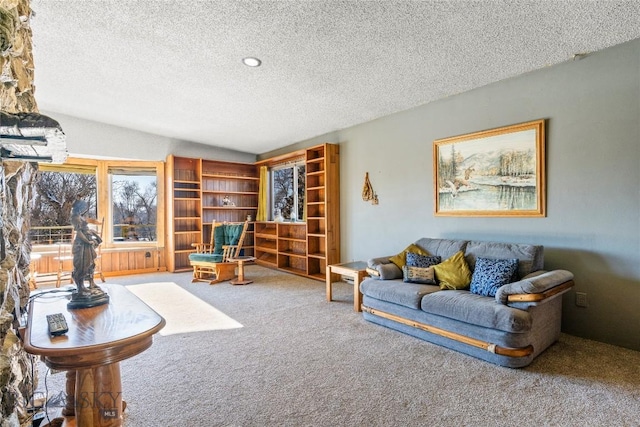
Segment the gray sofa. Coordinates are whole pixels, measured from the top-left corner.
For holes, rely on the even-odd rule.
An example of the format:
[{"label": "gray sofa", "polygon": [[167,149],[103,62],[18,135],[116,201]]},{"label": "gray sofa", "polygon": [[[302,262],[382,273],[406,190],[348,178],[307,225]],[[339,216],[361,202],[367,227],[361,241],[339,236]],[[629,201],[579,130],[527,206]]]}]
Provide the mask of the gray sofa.
[{"label": "gray sofa", "polygon": [[515,368],[527,366],[536,357],[559,338],[561,322],[562,295],[573,286],[573,274],[565,270],[543,271],[543,246],[492,242],[423,238],[414,243],[429,254],[447,260],[461,250],[464,255],[464,260],[473,274],[478,259],[484,263],[488,260],[517,259],[512,267],[517,269],[509,283],[497,288],[495,296],[485,296],[466,290],[443,290],[436,284],[407,283],[403,279],[403,270],[390,261],[390,256],[375,258],[368,261],[368,271],[371,276],[361,283],[360,290],[363,295],[363,316],[367,320],[464,353],[498,365]]}]

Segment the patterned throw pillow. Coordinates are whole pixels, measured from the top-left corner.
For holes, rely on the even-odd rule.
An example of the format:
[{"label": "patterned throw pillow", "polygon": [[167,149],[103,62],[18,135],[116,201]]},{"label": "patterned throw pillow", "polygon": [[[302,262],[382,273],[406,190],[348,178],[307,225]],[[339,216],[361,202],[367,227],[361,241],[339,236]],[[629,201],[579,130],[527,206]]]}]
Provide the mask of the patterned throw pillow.
[{"label": "patterned throw pillow", "polygon": [[438,264],[442,261],[440,256],[435,256],[425,255],[417,253],[411,252],[406,253],[406,266],[429,268],[427,267]]},{"label": "patterned throw pillow", "polygon": [[444,290],[459,290],[468,289],[471,281],[471,272],[465,259],[463,251],[458,251],[458,252],[443,262],[434,266],[437,280],[441,289]]},{"label": "patterned throw pillow", "polygon": [[403,281],[408,283],[431,284],[436,284],[434,270],[432,266],[441,262],[441,256],[429,256],[411,252],[406,253],[406,265],[402,267],[403,273]]},{"label": "patterned throw pillow", "polygon": [[435,272],[433,266],[428,268],[416,267],[405,265],[403,268],[403,281],[407,283],[427,284],[434,285],[436,284],[435,277]]},{"label": "patterned throw pillow", "polygon": [[419,246],[415,244],[411,244],[400,253],[394,256],[389,258],[389,262],[390,261],[401,269],[406,263],[406,254],[410,252],[416,253],[424,255],[429,255],[429,253],[425,250]]},{"label": "patterned throw pillow", "polygon": [[508,283],[510,283],[518,267],[518,259],[490,259],[477,257],[471,283],[471,293],[486,296],[495,296],[498,288]]}]

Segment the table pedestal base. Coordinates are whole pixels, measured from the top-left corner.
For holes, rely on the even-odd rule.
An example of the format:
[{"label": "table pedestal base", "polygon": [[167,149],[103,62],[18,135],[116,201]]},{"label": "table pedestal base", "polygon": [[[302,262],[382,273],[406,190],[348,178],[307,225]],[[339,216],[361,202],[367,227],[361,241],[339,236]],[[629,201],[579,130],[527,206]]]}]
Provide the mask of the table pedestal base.
[{"label": "table pedestal base", "polygon": [[123,427],[123,412],[126,404],[122,399],[121,377],[119,363],[104,365],[99,367],[67,372],[66,385],[67,400],[62,412],[63,417],[52,421],[48,426],[53,427],[57,426],[68,427]]}]

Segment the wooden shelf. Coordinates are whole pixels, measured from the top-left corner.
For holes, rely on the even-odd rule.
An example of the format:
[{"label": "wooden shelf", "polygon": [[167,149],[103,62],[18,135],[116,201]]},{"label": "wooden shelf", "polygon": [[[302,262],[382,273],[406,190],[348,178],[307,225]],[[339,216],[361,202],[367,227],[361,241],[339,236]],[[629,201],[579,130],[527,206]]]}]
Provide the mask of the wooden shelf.
[{"label": "wooden shelf", "polygon": [[[340,263],[339,244],[339,146],[332,144],[322,144],[300,152],[292,153],[291,158],[299,158],[302,153],[305,157],[306,183],[305,198],[307,217],[306,222],[255,222],[255,252],[258,264],[276,267],[281,270],[319,280],[325,280],[326,265]],[[285,156],[276,160],[280,161],[288,160]],[[328,227],[332,230],[332,234],[327,233]],[[278,254],[274,261],[274,253]]]},{"label": "wooden shelf", "polygon": [[[307,218],[306,222],[254,222],[244,250],[256,257],[256,263],[318,280],[325,280],[326,265],[340,263],[339,196],[339,146],[335,144],[321,144],[316,146],[294,152],[277,158],[278,162],[304,157],[306,174],[305,195]],[[169,189],[168,254],[167,266],[169,271],[184,271],[189,269],[188,255],[194,249],[184,249],[194,243],[209,242],[212,221],[242,222],[250,215],[255,218],[257,213],[259,182],[259,165],[269,164],[269,160],[251,164],[171,156],[166,161],[167,188]],[[226,196],[235,206],[222,205]]]},{"label": "wooden shelf", "polygon": [[[255,216],[257,212],[259,175],[257,165],[251,164],[181,157],[171,155],[167,157],[166,167],[167,187],[170,191],[169,204],[170,219],[168,223],[168,237],[167,242],[168,254],[167,267],[169,271],[181,271],[190,269],[188,254],[194,252],[194,249],[186,250],[184,248],[194,243],[209,242],[212,222],[244,222],[248,215]],[[253,234],[248,233],[244,249],[246,254],[253,254]],[[227,197],[237,206],[223,206],[223,197]]]},{"label": "wooden shelf", "polygon": [[228,195],[235,194],[258,195],[258,192],[252,191],[231,191],[211,190],[202,190],[203,195],[204,194],[230,194]]},{"label": "wooden shelf", "polygon": [[223,180],[232,180],[234,179],[238,180],[242,180],[259,181],[259,177],[253,176],[249,176],[229,175],[219,174],[203,173],[202,176],[204,178],[211,178]]},{"label": "wooden shelf", "polygon": [[287,251],[281,251],[277,253],[279,254],[278,255],[292,256],[295,257],[306,258],[306,253],[298,253]]}]

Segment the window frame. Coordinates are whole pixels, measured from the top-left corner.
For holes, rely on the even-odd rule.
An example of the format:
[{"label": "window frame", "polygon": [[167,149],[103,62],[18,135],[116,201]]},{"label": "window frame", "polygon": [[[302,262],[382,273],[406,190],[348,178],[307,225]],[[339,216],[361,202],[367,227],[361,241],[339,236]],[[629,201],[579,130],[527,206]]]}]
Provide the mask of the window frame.
[{"label": "window frame", "polygon": [[[97,219],[104,218],[103,239],[102,249],[121,249],[139,247],[163,248],[165,244],[166,203],[165,196],[165,174],[164,161],[106,160],[75,158],[69,157],[64,164],[56,165],[45,163],[39,163],[39,169],[43,171],[62,172],[74,172],[74,170],[95,167],[96,179]],[[156,227],[157,241],[114,241],[113,236],[112,202],[111,195],[111,169],[121,169],[147,172],[155,169],[157,180]],[[44,250],[57,245],[33,245]]]},{"label": "window frame", "polygon": [[[305,218],[297,217],[300,215],[297,215],[300,211],[299,188],[299,167],[304,167],[304,176],[306,181],[306,163],[304,159],[297,160],[275,165],[269,168],[269,190],[268,199],[269,213],[268,218],[271,220],[275,220],[275,187],[274,189],[275,182],[274,175],[277,171],[285,169],[292,169],[293,181],[293,189],[294,201],[292,211],[296,213],[296,222],[304,222]],[[305,199],[302,200],[303,212],[306,201],[306,182],[305,183],[305,191],[303,194]],[[290,221],[290,218],[282,218],[286,221]]]}]

